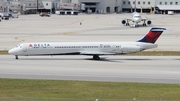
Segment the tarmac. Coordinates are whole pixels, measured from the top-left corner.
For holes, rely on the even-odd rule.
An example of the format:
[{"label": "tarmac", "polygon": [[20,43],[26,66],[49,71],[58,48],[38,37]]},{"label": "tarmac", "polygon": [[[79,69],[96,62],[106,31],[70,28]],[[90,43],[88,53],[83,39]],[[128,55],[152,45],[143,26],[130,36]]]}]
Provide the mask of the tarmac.
[{"label": "tarmac", "polygon": [[[132,28],[125,26],[121,24],[122,19],[127,18],[131,18],[131,14],[93,14],[89,15],[81,14],[77,16],[71,15],[53,15],[50,17],[41,17],[38,15],[20,15],[18,19],[11,19],[8,21],[4,21],[0,22],[0,50],[8,50],[14,47],[20,43],[29,42],[98,42],[113,42],[132,41],[136,41],[142,38],[149,31],[151,27],[162,27],[167,29],[160,37],[155,44],[158,44],[158,48],[152,49],[147,51],[180,51],[180,15],[142,14],[142,17],[150,19],[152,21],[152,25],[145,27]],[[103,59],[100,61],[96,61],[92,60],[92,57],[86,56],[59,56],[51,57],[47,56],[43,57],[19,57],[19,60],[15,60],[14,56],[6,55],[0,55],[0,78],[14,78],[37,79],[45,79],[68,80],[75,80],[98,81],[128,82],[137,82],[160,83],[180,83],[180,68],[179,57],[169,57],[161,56],[163,57],[137,56],[103,56]]]},{"label": "tarmac", "polygon": [[150,14],[142,14],[142,17],[145,18],[151,19],[152,25],[147,27],[131,28],[129,26],[125,26],[121,24],[122,19],[127,18],[131,18],[131,14],[112,14],[100,15],[96,14],[88,15],[82,14],[77,16],[73,15],[53,15],[50,17],[41,17],[38,15],[22,15],[17,19],[12,19],[8,21],[4,21],[0,22],[0,50],[8,50],[13,47],[20,43],[27,42],[85,42],[90,42],[105,41],[109,42],[122,41],[136,41],[140,39],[149,31],[151,27],[163,27],[167,29],[159,39],[156,43],[159,47],[152,50],[159,51],[179,51],[180,49],[179,44],[180,46],[180,29],[179,31],[180,25],[180,15],[172,15]]}]

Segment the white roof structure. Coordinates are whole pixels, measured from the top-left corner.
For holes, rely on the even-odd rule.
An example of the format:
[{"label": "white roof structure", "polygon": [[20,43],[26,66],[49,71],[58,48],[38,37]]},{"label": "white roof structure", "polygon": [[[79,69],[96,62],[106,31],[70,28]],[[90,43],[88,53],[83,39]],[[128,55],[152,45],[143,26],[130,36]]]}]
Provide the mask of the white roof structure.
[{"label": "white roof structure", "polygon": [[158,5],[155,7],[157,7],[161,10],[180,10],[180,5]]}]

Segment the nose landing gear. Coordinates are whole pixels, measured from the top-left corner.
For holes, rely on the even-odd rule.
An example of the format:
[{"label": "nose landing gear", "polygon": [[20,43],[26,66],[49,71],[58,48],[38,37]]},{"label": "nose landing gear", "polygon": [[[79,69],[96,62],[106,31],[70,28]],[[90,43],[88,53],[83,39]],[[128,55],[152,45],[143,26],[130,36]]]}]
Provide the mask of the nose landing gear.
[{"label": "nose landing gear", "polygon": [[132,24],[131,23],[130,27],[133,28],[139,27],[139,24],[134,24],[136,23]]},{"label": "nose landing gear", "polygon": [[17,54],[16,56],[15,54],[15,59],[19,59]]}]

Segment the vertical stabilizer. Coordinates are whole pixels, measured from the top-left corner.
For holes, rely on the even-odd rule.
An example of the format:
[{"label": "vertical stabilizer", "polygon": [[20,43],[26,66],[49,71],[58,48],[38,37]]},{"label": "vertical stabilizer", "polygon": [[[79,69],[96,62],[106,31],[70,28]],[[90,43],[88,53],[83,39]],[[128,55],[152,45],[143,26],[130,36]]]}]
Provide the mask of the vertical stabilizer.
[{"label": "vertical stabilizer", "polygon": [[155,43],[156,41],[162,33],[162,32],[167,29],[164,28],[151,28],[149,32],[147,33],[145,37],[144,37],[140,40],[137,42],[142,42],[151,43]]},{"label": "vertical stabilizer", "polygon": [[136,12],[136,0],[134,0],[134,12]]}]

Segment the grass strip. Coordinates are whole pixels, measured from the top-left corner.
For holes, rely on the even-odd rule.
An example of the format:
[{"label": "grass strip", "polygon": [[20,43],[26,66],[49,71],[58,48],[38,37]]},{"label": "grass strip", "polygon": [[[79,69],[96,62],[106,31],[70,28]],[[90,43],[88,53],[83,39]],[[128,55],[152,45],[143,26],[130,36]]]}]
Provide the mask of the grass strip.
[{"label": "grass strip", "polygon": [[133,56],[131,55],[138,56],[180,56],[180,51],[142,51],[140,52],[129,54],[126,55],[130,55]]},{"label": "grass strip", "polygon": [[6,50],[0,50],[0,55],[7,55],[8,53],[8,51]]},{"label": "grass strip", "polygon": [[[8,98],[12,99],[16,99],[20,100],[23,99],[23,101],[28,99],[32,101],[38,100],[49,101],[76,101],[78,98],[78,101],[91,101],[96,99],[97,98],[101,99],[100,101],[106,100],[116,101],[120,101],[119,99],[131,99],[135,98],[141,100],[157,100],[161,99],[166,100],[179,100],[180,98],[180,85],[178,84],[163,84],[143,83],[139,83],[117,82],[94,82],[78,81],[74,81],[52,80],[48,80],[16,79],[0,79],[0,99],[4,98],[3,101]],[[51,99],[52,100],[47,100],[47,99]]]}]

